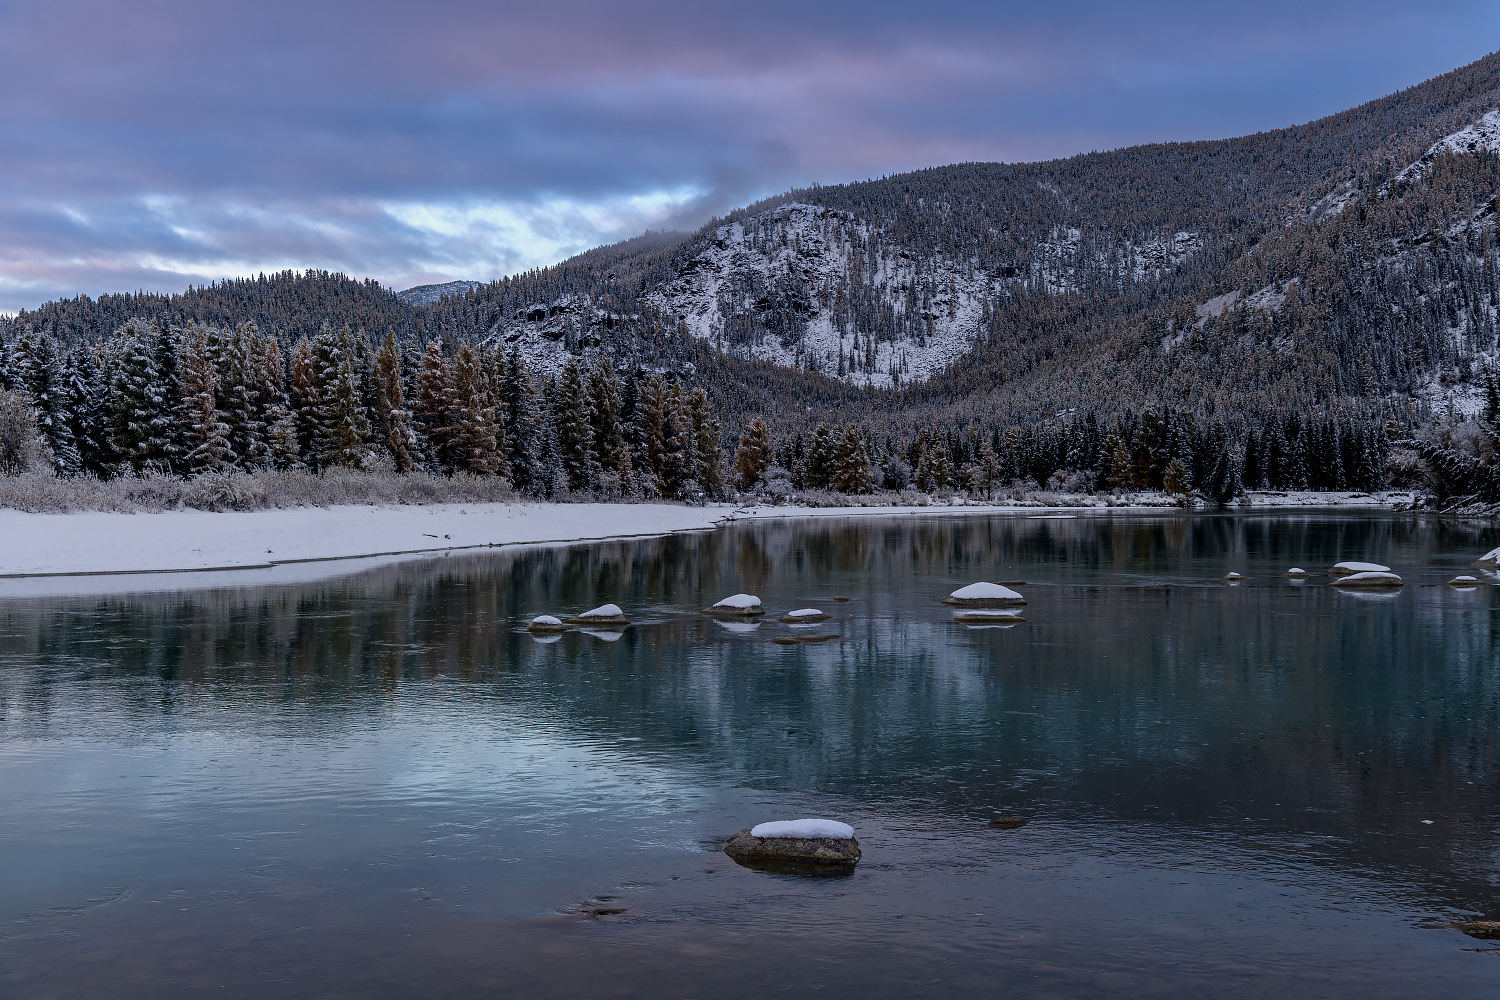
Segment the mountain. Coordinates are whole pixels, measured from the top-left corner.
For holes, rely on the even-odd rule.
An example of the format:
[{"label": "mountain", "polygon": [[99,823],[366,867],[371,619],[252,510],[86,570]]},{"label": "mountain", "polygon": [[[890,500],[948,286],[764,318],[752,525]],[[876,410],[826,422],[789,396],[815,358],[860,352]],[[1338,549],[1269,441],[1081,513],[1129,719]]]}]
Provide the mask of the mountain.
[{"label": "mountain", "polygon": [[1329,407],[1369,414],[1475,410],[1497,352],[1496,195],[1500,187],[1500,54],[1318,122],[1233,139],[1148,145],[1039,163],[962,163],[860,182],[795,190],[741,209],[690,234],[654,233],[492,283],[456,282],[393,293],[377,285],[316,271],[226,282],[176,295],[80,297],[24,312],[0,331],[9,340],[23,324],[43,325],[64,339],[97,338],[134,316],[228,324],[247,319],[291,336],[315,332],[323,322],[425,339],[439,334],[517,348],[534,367],[556,371],[567,357],[611,354],[620,364],[690,372],[714,388],[731,422],[764,412],[786,426],[826,419],[872,419],[905,434],[927,425],[1028,424],[1069,409],[1116,413],[1161,406],[1254,417]]}]

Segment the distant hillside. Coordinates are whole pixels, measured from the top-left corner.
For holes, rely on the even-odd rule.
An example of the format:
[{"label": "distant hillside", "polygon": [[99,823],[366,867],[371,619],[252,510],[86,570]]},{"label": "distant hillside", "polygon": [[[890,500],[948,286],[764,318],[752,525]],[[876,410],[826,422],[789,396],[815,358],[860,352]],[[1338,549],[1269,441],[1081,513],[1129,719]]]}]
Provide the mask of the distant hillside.
[{"label": "distant hillside", "polygon": [[1500,182],[1500,56],[1492,55],[1454,72],[1317,122],[1230,140],[1149,145],[1034,164],[962,163],[857,183],[796,190],[731,213],[692,234],[654,233],[493,283],[454,282],[393,293],[374,284],[316,271],[232,281],[171,296],[125,295],[49,303],[0,326],[0,338],[36,324],[65,339],[95,338],[135,317],[230,324],[249,319],[277,334],[313,334],[324,322],[410,338],[466,339],[517,348],[539,370],[559,370],[565,358],[610,354],[623,364],[692,369],[717,390],[731,420],[765,411],[785,422],[885,414],[888,425],[1031,423],[1070,408],[1112,412],[1155,406],[1262,414],[1335,405],[1368,411],[1476,405],[1496,349],[1497,300],[1495,201]]}]

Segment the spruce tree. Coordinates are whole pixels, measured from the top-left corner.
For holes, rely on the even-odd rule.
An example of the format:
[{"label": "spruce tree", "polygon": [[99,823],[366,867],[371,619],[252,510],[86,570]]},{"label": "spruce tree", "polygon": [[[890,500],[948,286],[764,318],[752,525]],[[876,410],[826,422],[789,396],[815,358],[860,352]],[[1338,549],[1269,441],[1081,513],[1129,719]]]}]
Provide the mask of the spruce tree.
[{"label": "spruce tree", "polygon": [[159,360],[162,354],[158,342],[162,337],[155,325],[132,319],[113,339],[108,408],[111,444],[123,470],[139,474],[150,469],[167,472],[172,418],[166,404],[169,393],[163,383]]},{"label": "spruce tree", "polygon": [[633,463],[622,418],[623,402],[620,383],[613,370],[610,360],[606,355],[590,373],[588,389],[592,407],[593,440],[595,453],[602,476],[608,477],[617,492],[628,493],[633,492]]},{"label": "spruce tree", "polygon": [[453,470],[452,445],[457,432],[452,367],[446,356],[441,337],[428,342],[424,352],[417,377],[417,394],[413,408],[415,422],[428,444],[436,471],[447,473]]},{"label": "spruce tree", "polygon": [[35,412],[37,427],[48,441],[57,474],[69,476],[78,474],[82,468],[82,460],[72,431],[73,415],[69,408],[71,395],[61,353],[55,340],[49,335],[28,324],[22,331],[12,351],[12,378],[18,389],[26,394]]},{"label": "spruce tree", "polygon": [[687,416],[693,443],[692,475],[703,494],[710,498],[717,498],[723,494],[725,486],[721,441],[722,431],[720,423],[714,416],[704,389],[698,386],[687,396]]},{"label": "spruce tree", "polygon": [[318,366],[318,400],[321,424],[317,455],[320,468],[333,467],[366,468],[371,458],[369,443],[371,428],[368,412],[364,404],[366,383],[349,329],[345,327],[338,335],[328,334],[326,326],[314,343],[314,359]]},{"label": "spruce tree", "polygon": [[183,463],[187,471],[194,474],[222,471],[234,462],[235,456],[229,442],[230,428],[217,404],[219,385],[209,327],[195,323],[185,331],[177,353],[178,436],[185,450]]},{"label": "spruce tree", "polygon": [[391,458],[397,472],[406,473],[414,467],[415,436],[411,426],[411,416],[406,407],[400,352],[397,346],[393,329],[388,329],[386,338],[375,357],[375,413],[381,443]]},{"label": "spruce tree", "polygon": [[318,443],[322,436],[322,412],[319,396],[318,371],[311,342],[303,335],[294,346],[289,365],[288,393],[290,412],[296,428],[297,448],[301,461],[310,467],[316,466]]},{"label": "spruce tree", "polygon": [[750,490],[759,484],[772,460],[772,443],[769,427],[757,416],[747,427],[740,437],[734,460],[734,469],[737,482],[742,489]]},{"label": "spruce tree", "polygon": [[591,395],[588,391],[577,359],[570,359],[565,366],[558,384],[553,406],[554,421],[557,433],[563,469],[570,490],[577,492],[590,491],[597,485],[600,467],[595,454],[594,429],[594,412]]},{"label": "spruce tree", "polygon": [[830,485],[837,491],[852,494],[863,494],[871,492],[874,486],[869,453],[866,443],[857,428],[851,424],[842,430],[834,447]]},{"label": "spruce tree", "polygon": [[114,454],[109,442],[109,420],[107,387],[89,347],[80,345],[74,349],[68,360],[66,371],[72,434],[79,453],[82,473],[99,478],[108,478],[114,470]]},{"label": "spruce tree", "polygon": [[453,401],[455,405],[454,435],[449,448],[454,469],[492,476],[500,469],[495,411],[490,398],[487,375],[479,355],[468,342],[460,346],[453,368]]}]

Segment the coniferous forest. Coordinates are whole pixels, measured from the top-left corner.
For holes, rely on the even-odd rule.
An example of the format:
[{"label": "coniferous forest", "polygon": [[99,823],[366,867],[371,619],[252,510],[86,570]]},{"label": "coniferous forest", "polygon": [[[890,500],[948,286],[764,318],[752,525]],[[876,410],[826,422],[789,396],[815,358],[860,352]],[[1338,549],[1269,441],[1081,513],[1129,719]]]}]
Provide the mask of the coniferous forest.
[{"label": "coniferous forest", "polygon": [[175,294],[114,294],[54,301],[0,322],[0,468],[46,467],[63,477],[184,476],[231,471],[364,469],[497,478],[525,496],[723,497],[734,491],[962,491],[988,497],[1026,489],[1078,492],[1158,490],[1222,503],[1247,490],[1420,488],[1441,503],[1499,503],[1500,153],[1475,128],[1500,102],[1500,55],[1318,122],[1237,139],[1144,146],[1037,164],[960,164],[851,184],[795,190],[712,221],[695,234],[653,233],[543,268],[444,295],[394,293],[375,282],[314,270],[225,281]]}]

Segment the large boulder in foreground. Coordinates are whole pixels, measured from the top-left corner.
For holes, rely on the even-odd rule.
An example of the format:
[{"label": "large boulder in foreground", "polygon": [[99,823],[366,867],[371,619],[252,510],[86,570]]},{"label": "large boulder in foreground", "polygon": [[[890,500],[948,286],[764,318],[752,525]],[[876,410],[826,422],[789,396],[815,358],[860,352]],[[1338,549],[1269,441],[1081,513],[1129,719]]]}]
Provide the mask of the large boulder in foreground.
[{"label": "large boulder in foreground", "polygon": [[725,853],[739,862],[754,865],[829,866],[854,866],[861,858],[861,851],[851,826],[831,820],[804,819],[799,820],[764,823],[734,835],[725,846]]}]

